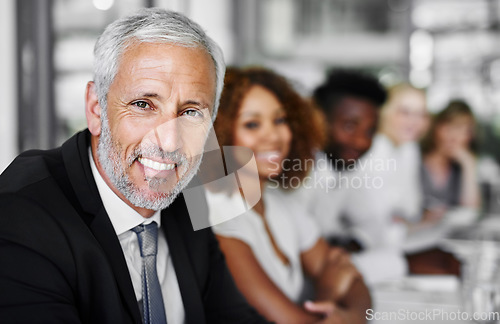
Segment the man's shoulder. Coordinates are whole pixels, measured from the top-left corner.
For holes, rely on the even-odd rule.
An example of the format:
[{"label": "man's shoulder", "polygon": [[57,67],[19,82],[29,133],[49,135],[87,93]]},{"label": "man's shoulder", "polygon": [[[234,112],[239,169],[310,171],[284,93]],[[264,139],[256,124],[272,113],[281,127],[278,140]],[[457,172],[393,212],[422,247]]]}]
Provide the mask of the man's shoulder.
[{"label": "man's shoulder", "polygon": [[[5,170],[0,176],[0,195],[8,193],[13,194],[22,192],[24,189],[32,187],[42,183],[46,180],[52,179],[59,183],[62,178],[64,183],[70,172],[78,172],[75,168],[82,164],[80,160],[79,151],[83,150],[80,146],[86,146],[86,131],[79,133],[72,137],[61,146],[53,149],[45,150],[31,150],[21,153]],[[79,160],[72,162],[70,166],[66,165],[67,160],[64,151],[71,160]],[[42,185],[39,190],[44,190]]]},{"label": "man's shoulder", "polygon": [[45,151],[39,150],[33,150],[27,151],[19,155],[0,176],[0,194],[9,193],[16,193],[21,191],[25,188],[51,177],[58,177],[64,169],[64,165],[62,161],[61,152],[60,154],[61,148]]},{"label": "man's shoulder", "polygon": [[73,203],[76,199],[71,187],[59,148],[51,150],[33,150],[25,152],[18,156],[0,176],[0,218],[4,221],[8,221],[12,223],[22,223],[27,221],[31,224],[45,224],[48,220],[51,224],[55,215],[71,213],[74,209]]},{"label": "man's shoulder", "polygon": [[[82,209],[79,197],[86,192],[76,192],[70,174],[82,174],[84,170],[76,170],[80,162],[70,162],[71,165],[67,165],[68,160],[64,152],[68,150],[68,142],[73,150],[77,147],[71,139],[62,146],[49,150],[30,150],[19,155],[0,176],[0,212],[0,216],[4,221],[11,218],[7,215],[13,213],[17,216],[9,221],[26,222],[29,214],[38,215],[34,222],[36,223],[63,218],[75,218],[67,216],[71,214],[81,214]],[[78,159],[72,155],[71,161]]]}]

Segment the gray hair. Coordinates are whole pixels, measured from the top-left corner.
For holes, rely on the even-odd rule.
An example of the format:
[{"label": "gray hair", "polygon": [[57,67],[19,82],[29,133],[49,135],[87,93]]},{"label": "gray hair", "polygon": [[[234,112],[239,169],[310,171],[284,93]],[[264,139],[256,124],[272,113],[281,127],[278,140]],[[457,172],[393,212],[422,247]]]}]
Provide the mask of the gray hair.
[{"label": "gray hair", "polygon": [[225,66],[222,50],[204,31],[199,25],[180,13],[157,8],[145,8],[138,11],[133,15],[119,19],[108,25],[95,44],[94,53],[94,79],[98,100],[102,109],[106,111],[108,91],[117,73],[120,58],[132,41],[141,42],[150,42],[169,43],[186,47],[197,47],[206,50],[214,62],[216,73],[216,94],[212,116],[213,121],[215,119],[224,82]]}]

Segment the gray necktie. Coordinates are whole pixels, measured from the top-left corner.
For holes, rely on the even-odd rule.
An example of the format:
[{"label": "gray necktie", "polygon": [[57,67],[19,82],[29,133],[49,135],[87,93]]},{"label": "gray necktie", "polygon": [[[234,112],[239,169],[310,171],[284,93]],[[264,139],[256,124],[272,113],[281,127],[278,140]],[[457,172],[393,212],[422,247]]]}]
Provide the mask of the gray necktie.
[{"label": "gray necktie", "polygon": [[145,324],[161,324],[166,323],[166,318],[163,299],[156,268],[157,241],[158,235],[158,228],[157,223],[153,222],[147,225],[139,225],[132,229],[137,234],[142,258],[142,290],[143,316]]}]

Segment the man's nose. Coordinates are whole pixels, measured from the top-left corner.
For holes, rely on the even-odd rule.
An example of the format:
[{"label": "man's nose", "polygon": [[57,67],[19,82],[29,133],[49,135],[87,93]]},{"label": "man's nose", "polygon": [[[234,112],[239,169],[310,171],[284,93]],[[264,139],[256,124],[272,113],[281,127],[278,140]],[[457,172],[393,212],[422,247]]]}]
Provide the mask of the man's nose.
[{"label": "man's nose", "polygon": [[147,138],[148,141],[156,145],[166,152],[173,152],[179,149],[183,146],[182,133],[182,129],[179,122],[178,118],[171,118],[158,124],[157,126],[148,133]]}]

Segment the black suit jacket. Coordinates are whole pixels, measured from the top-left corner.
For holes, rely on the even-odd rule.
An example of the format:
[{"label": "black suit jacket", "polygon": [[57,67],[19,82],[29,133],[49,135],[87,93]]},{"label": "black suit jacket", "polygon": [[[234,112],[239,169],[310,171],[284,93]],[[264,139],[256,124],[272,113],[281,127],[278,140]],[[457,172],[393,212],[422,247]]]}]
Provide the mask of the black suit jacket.
[{"label": "black suit jacket", "polygon": [[[0,177],[0,323],[141,323],[141,317],[128,270],[120,244],[99,195],[90,167],[88,153],[90,135],[87,130],[74,136],[59,148],[48,151],[31,151],[21,154]],[[211,229],[193,231],[183,198],[181,194],[168,208],[162,211],[162,228],[165,233],[179,284],[186,315],[186,322],[190,324],[211,323],[259,323],[264,321],[247,303],[236,288]]]}]

